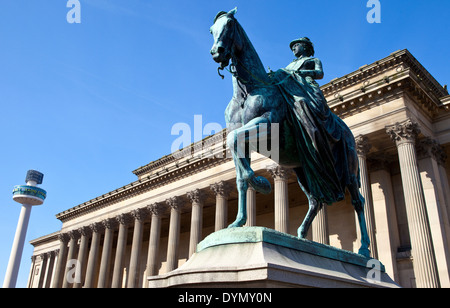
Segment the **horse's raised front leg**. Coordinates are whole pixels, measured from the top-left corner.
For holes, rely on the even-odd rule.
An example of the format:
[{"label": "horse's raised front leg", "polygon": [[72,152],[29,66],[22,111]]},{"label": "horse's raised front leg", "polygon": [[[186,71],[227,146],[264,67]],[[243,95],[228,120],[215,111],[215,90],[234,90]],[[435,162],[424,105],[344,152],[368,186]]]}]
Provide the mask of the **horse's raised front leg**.
[{"label": "horse's raised front leg", "polygon": [[[264,117],[258,117],[249,122],[245,125],[229,133],[227,137],[227,144],[231,151],[238,173],[238,167],[241,172],[242,179],[248,182],[255,190],[264,194],[269,194],[271,191],[271,183],[265,178],[260,176],[256,176],[250,165],[250,160],[251,150],[258,151],[258,142],[261,138],[270,139],[271,130],[266,127],[271,124],[268,119]],[[260,129],[260,124],[265,124],[265,129]],[[260,134],[266,134],[263,136]]]},{"label": "horse's raised front leg", "polygon": [[246,200],[247,189],[249,184],[258,191],[266,194],[271,192],[271,186],[269,181],[263,177],[256,177],[250,165],[250,158],[251,150],[258,150],[254,146],[258,138],[258,125],[261,123],[267,123],[267,119],[263,118],[258,118],[253,120],[246,125],[236,129],[230,132],[227,137],[227,144],[232,154],[236,169],[236,180],[239,198],[238,199],[238,211],[236,219],[233,223],[229,225],[229,228],[240,227],[244,225],[247,219]]}]

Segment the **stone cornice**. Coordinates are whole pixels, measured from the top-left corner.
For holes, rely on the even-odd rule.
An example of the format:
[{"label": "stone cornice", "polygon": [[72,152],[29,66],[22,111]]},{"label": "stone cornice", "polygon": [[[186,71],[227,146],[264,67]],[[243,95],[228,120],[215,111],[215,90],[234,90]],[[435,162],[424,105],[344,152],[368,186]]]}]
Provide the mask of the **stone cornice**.
[{"label": "stone cornice", "polygon": [[52,233],[38,238],[30,241],[29,243],[35,247],[44,244],[42,243],[47,243],[57,241],[60,233],[60,231],[59,231]]},{"label": "stone cornice", "polygon": [[450,95],[446,95],[448,96],[443,97],[440,99],[442,104],[445,106],[450,106]]},{"label": "stone cornice", "polygon": [[438,98],[444,97],[449,94],[447,90],[438,83],[435,79],[420,63],[407,49],[394,52],[386,58],[377,61],[369,65],[364,65],[357,70],[342,77],[331,80],[330,82],[322,86],[321,88],[325,96],[329,96],[339,92],[340,91],[353,85],[358,84],[371,77],[382,73],[391,68],[403,63],[407,65],[407,67],[411,69],[415,75],[420,77],[422,81],[426,84],[428,89]]},{"label": "stone cornice", "polygon": [[409,93],[416,98],[419,107],[431,117],[435,117],[443,111],[449,111],[449,106],[443,102],[448,95],[448,91],[438,83],[420,63],[413,57],[409,51],[405,49],[393,53],[389,56],[372,64],[363,66],[358,70],[354,72],[333,80],[321,88],[328,101],[328,103],[333,112],[344,118],[348,115],[356,111],[361,111],[361,108],[369,108],[371,104],[377,104],[388,97],[395,98],[405,92]]},{"label": "stone cornice", "polygon": [[[194,155],[200,153],[203,157],[205,153],[204,150],[212,145],[217,148],[218,143],[221,143],[222,149],[226,147],[226,129],[223,129],[222,131],[216,134],[207,137],[200,141],[193,143],[189,146],[179,151],[172,154],[167,155],[157,160],[139,168],[133,171],[132,173],[141,178],[149,175],[150,174],[157,174],[165,171],[167,166],[170,164],[174,164],[177,168],[178,167],[189,162],[189,158],[195,158]],[[217,151],[214,150],[207,154],[216,154]],[[186,157],[188,157],[188,159],[182,159]]]}]

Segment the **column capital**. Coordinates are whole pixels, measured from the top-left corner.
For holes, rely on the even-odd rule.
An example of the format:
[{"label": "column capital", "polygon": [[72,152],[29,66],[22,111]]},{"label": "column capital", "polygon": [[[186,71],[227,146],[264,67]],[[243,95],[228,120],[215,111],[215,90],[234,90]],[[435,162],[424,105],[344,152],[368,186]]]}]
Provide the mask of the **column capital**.
[{"label": "column capital", "polygon": [[49,251],[45,253],[47,258],[48,259],[49,259],[55,256],[56,255],[56,251]]},{"label": "column capital", "polygon": [[447,158],[447,155],[444,148],[435,140],[428,137],[427,137],[417,142],[416,148],[418,159],[422,159],[424,158],[431,157],[435,159],[439,164],[444,165]]},{"label": "column capital", "polygon": [[134,219],[139,221],[143,221],[149,216],[149,212],[147,208],[146,207],[144,208],[139,208],[131,211],[131,215]]},{"label": "column capital", "polygon": [[210,185],[210,189],[213,191],[216,196],[219,195],[225,198],[228,198],[229,195],[232,190],[232,185],[227,182],[223,181],[221,181]]},{"label": "column capital", "polygon": [[79,231],[77,230],[71,230],[67,232],[68,236],[71,238],[69,239],[75,240],[79,239],[81,235]]},{"label": "column capital", "polygon": [[100,233],[103,232],[104,228],[105,228],[103,224],[100,222],[95,222],[97,223],[93,223],[89,225],[89,229],[90,228],[92,232],[96,233]]},{"label": "column capital", "polygon": [[60,233],[58,236],[58,238],[60,241],[64,243],[68,243],[70,241],[70,237],[68,233]]},{"label": "column capital", "polygon": [[181,197],[175,196],[170,198],[165,201],[171,208],[172,209],[177,210],[175,211],[180,211],[184,204],[184,202]]},{"label": "column capital", "polygon": [[92,230],[88,226],[84,226],[79,228],[78,229],[78,230],[81,235],[81,236],[85,236],[87,237],[91,235],[92,234]]},{"label": "column capital", "polygon": [[122,225],[126,226],[132,223],[133,221],[133,217],[128,213],[123,213],[116,216],[116,218],[117,222]]},{"label": "column capital", "polygon": [[391,137],[392,141],[396,142],[397,146],[403,143],[415,143],[417,137],[421,131],[419,125],[415,122],[408,118],[406,121],[389,126],[386,127],[386,133]]},{"label": "column capital", "polygon": [[106,229],[114,229],[116,228],[118,224],[118,220],[114,218],[109,218],[107,219],[106,219],[101,222]]},{"label": "column capital", "polygon": [[287,181],[288,178],[292,171],[291,169],[283,167],[277,164],[273,164],[275,165],[268,166],[266,169],[271,175],[275,180],[282,180]]},{"label": "column capital", "polygon": [[187,195],[191,203],[203,203],[206,198],[206,193],[199,189],[195,189],[195,190],[188,192]]},{"label": "column capital", "polygon": [[357,154],[359,156],[366,156],[370,150],[372,146],[369,142],[369,138],[363,135],[358,135],[360,136],[355,137],[355,141]]},{"label": "column capital", "polygon": [[166,212],[166,208],[164,204],[159,202],[158,203],[154,203],[148,206],[147,207],[147,208],[151,215],[158,216],[162,216]]}]

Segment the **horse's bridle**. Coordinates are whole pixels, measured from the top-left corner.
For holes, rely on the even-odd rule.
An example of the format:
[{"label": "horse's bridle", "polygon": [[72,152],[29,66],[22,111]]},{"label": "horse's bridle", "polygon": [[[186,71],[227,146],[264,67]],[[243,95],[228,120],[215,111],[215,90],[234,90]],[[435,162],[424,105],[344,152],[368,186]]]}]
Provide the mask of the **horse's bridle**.
[{"label": "horse's bridle", "polygon": [[[231,57],[231,62],[228,66],[219,66],[217,70],[219,76],[223,79],[226,77],[219,71],[227,70],[231,74],[241,83],[245,85],[250,85],[262,87],[271,87],[279,85],[285,82],[291,75],[291,73],[284,79],[277,83],[268,83],[260,79],[251,72],[246,66],[239,58],[235,56],[233,49],[235,42],[235,38],[237,30],[236,31],[237,24],[236,26],[237,21],[232,17],[227,16],[227,14],[222,15],[217,17],[216,22],[221,16],[226,16],[233,19],[234,22],[233,27],[231,39],[231,49],[230,53]],[[246,80],[241,77],[237,75],[237,65],[243,68],[255,81]],[[231,68],[234,67],[234,70]]]},{"label": "horse's bridle", "polygon": [[[234,18],[233,23],[234,21],[233,28],[231,38],[231,46],[233,46],[234,46],[235,41],[236,29],[236,22],[237,22]],[[217,71],[219,76],[223,79],[226,77],[219,72],[225,69],[226,69],[232,74],[236,77],[226,66],[223,67],[222,65],[218,67]],[[229,18],[233,19],[233,18],[228,16],[226,13],[215,18],[217,18],[215,22],[223,16],[227,16]],[[231,57],[232,61],[234,57],[234,53],[231,47],[230,53]],[[227,66],[230,66],[231,68],[232,63],[229,63],[231,64]]]}]

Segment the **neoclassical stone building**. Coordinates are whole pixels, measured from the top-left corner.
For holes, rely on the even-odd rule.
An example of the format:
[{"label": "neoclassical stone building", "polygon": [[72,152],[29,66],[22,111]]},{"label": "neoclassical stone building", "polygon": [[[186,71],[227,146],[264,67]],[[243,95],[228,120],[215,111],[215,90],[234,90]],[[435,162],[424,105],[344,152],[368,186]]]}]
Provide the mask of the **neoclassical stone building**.
[{"label": "neoclassical stone building", "polygon": [[[382,261],[388,274],[402,287],[450,287],[450,191],[449,187],[450,165],[447,155],[450,145],[450,95],[406,49],[392,53],[387,57],[321,86],[331,109],[345,121],[356,137],[362,184],[361,191],[366,200],[365,212],[371,241],[372,256]],[[197,244],[207,235],[226,226],[233,221],[237,211],[237,198],[234,163],[227,156],[225,130],[182,150],[183,155],[169,155],[133,171],[138,180],[55,215],[62,223],[61,230],[31,241],[34,248],[28,286],[32,288],[63,287],[146,287],[147,277],[167,273],[182,265],[195,251]],[[267,196],[248,189],[248,226],[264,226],[295,235],[308,207],[307,200],[291,172],[275,165],[270,159],[252,154],[252,165],[257,174],[265,176],[272,181],[274,191]],[[344,249],[357,252],[359,245],[358,223],[348,197],[347,200],[323,209],[318,215],[309,234],[309,239]],[[71,280],[77,270],[79,279]]]}]

